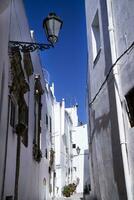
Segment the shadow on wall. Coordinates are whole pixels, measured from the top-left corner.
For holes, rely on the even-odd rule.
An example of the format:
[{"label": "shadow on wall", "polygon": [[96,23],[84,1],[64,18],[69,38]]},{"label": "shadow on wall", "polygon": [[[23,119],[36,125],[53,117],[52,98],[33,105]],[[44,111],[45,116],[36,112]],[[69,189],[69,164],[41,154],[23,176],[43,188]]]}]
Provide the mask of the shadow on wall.
[{"label": "shadow on wall", "polygon": [[94,195],[85,195],[83,199],[82,197],[81,200],[98,200],[97,197],[92,196]]},{"label": "shadow on wall", "polygon": [[[95,112],[93,109],[92,116],[93,124],[95,125],[92,131],[91,137],[91,141],[93,141],[94,136],[100,135],[100,136],[102,140],[106,137],[109,137],[111,142],[110,143],[112,151],[111,154],[112,154],[113,162],[113,166],[114,178],[113,182],[116,182],[118,190],[119,195],[122,200],[126,200],[126,190],[124,180],[124,176],[122,159],[121,152],[120,142],[118,129],[117,118],[116,114],[117,112],[114,100],[115,100],[114,95],[114,93],[110,94],[110,102],[109,102],[111,106],[110,107],[110,112],[106,114],[106,113],[101,116],[102,117],[95,118]],[[102,150],[106,144],[104,141],[103,145],[105,145],[102,147],[101,141],[98,141],[100,145],[101,149],[102,152],[101,152],[104,164],[105,165],[103,154],[104,152]],[[95,161],[92,154],[91,158],[92,166],[93,168],[95,167],[94,162]],[[96,154],[96,159],[97,165],[99,164],[97,159],[97,155]],[[98,178],[93,175],[94,177],[94,181]],[[111,127],[111,129],[109,133],[108,127]],[[97,170],[94,169],[93,170],[95,174],[95,172]],[[105,174],[105,177],[109,176],[107,175],[109,174]],[[110,84],[110,88],[111,86],[113,84]],[[95,145],[97,145],[96,142]],[[106,167],[104,166],[103,166],[104,168]],[[112,102],[111,100],[112,98]],[[113,114],[114,112],[114,116]]]},{"label": "shadow on wall", "polygon": [[0,0],[0,15],[3,11],[4,13],[4,10],[10,5],[8,4],[12,1],[6,0]]},{"label": "shadow on wall", "polygon": [[0,82],[0,123],[1,121],[2,111],[3,105],[2,107],[3,103],[4,91],[4,84],[5,78],[4,69],[2,72],[2,76]]},{"label": "shadow on wall", "polygon": [[[117,188],[117,194],[114,194],[119,196],[119,199],[125,200],[127,199],[125,183],[124,179],[124,175],[122,157],[120,142],[119,130],[117,112],[116,102],[115,91],[115,83],[114,79],[111,79],[111,81],[107,82],[107,86],[109,105],[109,113],[103,113],[103,111],[102,110],[102,115],[97,118],[95,118],[95,111],[96,113],[98,108],[100,111],[100,107],[99,107],[102,103],[101,98],[98,106],[96,106],[96,111],[94,110],[91,111],[93,127],[93,129],[91,133],[91,137],[92,147],[91,151],[96,151],[96,149],[99,151],[95,153],[97,158],[94,158],[92,154],[91,160],[94,173],[93,174],[93,179],[97,181],[97,177],[95,176],[101,176],[100,172],[96,171],[97,169],[102,168],[105,172],[104,176],[108,182],[108,186],[104,186],[104,190],[108,187],[109,193],[110,191],[112,195],[112,192],[110,187],[114,184],[116,184]],[[106,77],[112,65],[111,53],[109,37],[108,27],[107,8],[106,1],[102,0],[100,0],[100,7],[102,15],[102,27],[103,31],[102,32],[104,40],[103,43],[104,47],[105,71],[105,75]],[[109,154],[112,159],[112,161],[113,165],[111,166],[113,169],[113,176],[115,177],[110,177],[111,180],[108,180],[109,175],[107,169],[105,161],[105,155]],[[103,160],[103,166],[99,166],[99,162],[98,157],[100,157],[96,153],[99,153],[100,151],[100,155]],[[99,180],[97,183],[97,186],[100,190]],[[112,73],[111,71],[111,76],[114,77]],[[99,194],[100,197],[102,195],[100,194]],[[107,141],[108,138],[108,143]],[[111,183],[109,182],[112,181]],[[102,190],[102,185],[101,188]],[[100,192],[101,193],[101,189]]]},{"label": "shadow on wall", "polygon": [[[111,137],[112,152],[113,160],[113,165],[114,175],[115,181],[117,185],[119,197],[119,199],[126,200],[127,198],[125,183],[123,165],[121,149],[119,132],[117,112],[116,102],[115,91],[115,80],[114,80],[107,84],[108,93],[109,97],[109,106],[110,110],[109,115],[110,113]],[[103,38],[108,38],[107,39],[107,41],[104,39],[104,45],[105,65],[105,75],[106,77],[109,70],[110,67],[111,69],[112,62],[111,53],[110,54],[108,50],[109,48],[110,52],[111,52],[110,45],[110,43],[108,27],[108,17],[104,17],[109,15],[107,13],[107,8],[106,1],[100,0],[100,5],[101,13],[104,13],[104,9],[106,13],[106,14],[102,16]],[[112,73],[111,75],[114,77],[114,76]]]},{"label": "shadow on wall", "polygon": [[108,127],[110,120],[110,118],[109,113],[105,113],[99,117],[97,118],[95,118],[95,110],[93,110],[92,113],[92,119],[94,127],[91,134],[91,140],[92,142],[95,133],[100,133],[100,131],[101,129],[106,130]]},{"label": "shadow on wall", "polygon": [[83,170],[84,168],[83,181],[83,192],[84,196],[89,196],[91,189],[90,181],[90,177],[89,162],[89,150],[87,149],[85,150],[84,151],[84,163]]},{"label": "shadow on wall", "polygon": [[[92,145],[90,149],[90,154],[91,170],[93,182],[91,186],[91,194],[94,195],[98,196],[93,198],[102,197],[101,196],[100,179],[99,177],[103,174],[100,174],[100,167],[98,158],[101,154],[102,157],[102,160],[105,159],[102,152],[102,148],[107,144],[104,142],[104,145],[100,143],[103,139],[107,140],[108,137],[110,137],[108,133],[108,128],[110,120],[110,118],[109,113],[105,113],[101,116],[97,118],[96,118],[95,114],[95,110],[93,110],[92,113],[91,118],[93,125],[93,129],[91,133],[91,137],[90,140]],[[98,147],[98,144],[96,144],[99,143],[100,148],[99,152],[99,156],[97,151]],[[96,138],[101,138],[101,141],[98,139],[98,141],[99,142],[95,142],[97,141],[97,139],[93,139],[95,138],[96,136]],[[101,167],[105,168],[105,164],[102,166]],[[107,150],[109,150],[108,148]]]}]

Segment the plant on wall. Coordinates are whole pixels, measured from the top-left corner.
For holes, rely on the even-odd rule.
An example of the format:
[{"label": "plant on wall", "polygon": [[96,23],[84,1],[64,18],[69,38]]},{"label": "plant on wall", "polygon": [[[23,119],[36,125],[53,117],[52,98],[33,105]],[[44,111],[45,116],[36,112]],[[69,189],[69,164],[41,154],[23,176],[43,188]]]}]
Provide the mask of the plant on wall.
[{"label": "plant on wall", "polygon": [[62,192],[63,196],[68,197],[70,197],[70,190],[68,186],[64,186],[63,191]]},{"label": "plant on wall", "polygon": [[37,144],[34,144],[33,147],[33,155],[34,159],[38,162],[40,162],[42,157],[42,153],[40,149],[39,149]]}]

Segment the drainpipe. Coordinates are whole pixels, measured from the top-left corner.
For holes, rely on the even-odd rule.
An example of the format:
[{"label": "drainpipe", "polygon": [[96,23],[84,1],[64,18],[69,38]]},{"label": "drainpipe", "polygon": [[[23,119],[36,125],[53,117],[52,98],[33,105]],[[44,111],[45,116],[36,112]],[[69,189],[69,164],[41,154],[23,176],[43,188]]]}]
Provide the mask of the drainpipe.
[{"label": "drainpipe", "polygon": [[[124,171],[125,180],[127,196],[128,200],[133,200],[132,190],[131,189],[131,182],[129,169],[127,153],[127,145],[125,135],[125,130],[123,118],[122,101],[121,103],[122,91],[120,82],[120,78],[118,72],[117,66],[116,65],[113,69],[113,73],[115,81],[115,85],[114,90],[115,88],[115,93],[117,112],[118,122],[119,130],[120,142],[122,155]],[[114,63],[116,61],[117,57],[116,47],[116,43],[114,29],[114,25],[112,11],[112,1],[110,0],[106,0],[107,4],[107,8],[109,29],[109,34],[111,50],[112,63]],[[121,97],[120,95],[121,93]]]}]

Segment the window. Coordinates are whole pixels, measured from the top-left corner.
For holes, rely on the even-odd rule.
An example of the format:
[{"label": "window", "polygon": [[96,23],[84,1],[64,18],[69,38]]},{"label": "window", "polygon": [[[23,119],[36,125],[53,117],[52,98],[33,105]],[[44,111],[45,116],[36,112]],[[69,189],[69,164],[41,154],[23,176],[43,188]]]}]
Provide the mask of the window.
[{"label": "window", "polygon": [[54,170],[54,178],[56,178],[56,172]]},{"label": "window", "polygon": [[27,148],[28,144],[28,107],[23,96],[20,96],[20,98],[18,102],[18,114],[19,112],[18,117],[19,122],[17,128],[19,128],[19,132],[21,133],[22,137],[22,142]]},{"label": "window", "polygon": [[46,126],[48,129],[48,115],[46,113]]},{"label": "window", "polygon": [[48,152],[46,148],[45,150],[45,154],[46,160],[48,157]]},{"label": "window", "polygon": [[125,96],[126,98],[128,108],[127,111],[129,120],[131,127],[134,127],[134,87],[133,89],[129,91],[127,95]]},{"label": "window", "polygon": [[49,174],[51,174],[51,167],[49,165],[48,170]]},{"label": "window", "polygon": [[15,105],[13,101],[11,101],[11,111],[10,120],[10,124],[14,129],[15,127]]},{"label": "window", "polygon": [[33,66],[31,58],[30,52],[23,52],[23,58],[24,68],[28,77],[32,75],[33,73]]},{"label": "window", "polygon": [[36,95],[35,102],[35,142],[38,146],[40,149],[40,139],[41,129],[40,125],[41,115],[41,97],[39,96],[37,97]]},{"label": "window", "polygon": [[40,80],[40,76],[39,75],[35,75],[35,133],[34,138],[33,155],[34,159],[38,162],[42,161],[41,160],[42,155],[41,148],[41,125],[40,127],[41,121],[41,109],[42,111],[41,97],[43,93],[43,91]]},{"label": "window", "polygon": [[100,29],[99,20],[98,9],[97,11],[92,24],[92,42],[93,54],[93,58],[94,62],[95,62],[99,54],[101,49],[100,34]]},{"label": "window", "polygon": [[6,196],[6,200],[13,200],[13,196]]},{"label": "window", "polygon": [[51,117],[49,117],[50,121],[50,133],[52,133],[52,121]]},{"label": "window", "polygon": [[76,144],[72,144],[72,148],[76,148]]},{"label": "window", "polygon": [[77,168],[75,167],[73,167],[75,172],[77,171]]}]

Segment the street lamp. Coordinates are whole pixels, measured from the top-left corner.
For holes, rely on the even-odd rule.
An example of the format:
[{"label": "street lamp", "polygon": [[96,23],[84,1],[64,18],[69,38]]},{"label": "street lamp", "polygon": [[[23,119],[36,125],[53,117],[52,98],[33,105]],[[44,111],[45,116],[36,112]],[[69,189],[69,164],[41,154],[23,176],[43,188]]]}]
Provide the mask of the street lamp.
[{"label": "street lamp", "polygon": [[55,13],[50,13],[47,18],[44,19],[43,24],[44,29],[45,29],[48,41],[52,44],[56,43],[58,39],[59,32],[62,27],[63,22],[61,20]]},{"label": "street lamp", "polygon": [[9,41],[9,46],[12,47],[18,47],[21,52],[32,52],[38,49],[42,51],[51,48],[49,47],[54,47],[54,44],[57,42],[58,38],[59,32],[62,27],[63,22],[62,21],[55,13],[50,13],[47,18],[44,19],[43,24],[43,28],[44,28],[46,33],[47,39],[49,42],[48,44],[40,43],[31,42],[15,41]]},{"label": "street lamp", "polygon": [[75,155],[71,155],[71,159],[72,158],[79,156],[83,156],[88,155],[89,157],[89,153],[82,153],[80,154],[81,149],[80,148],[78,145],[76,149],[77,154]]}]

